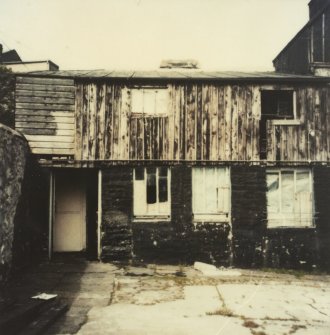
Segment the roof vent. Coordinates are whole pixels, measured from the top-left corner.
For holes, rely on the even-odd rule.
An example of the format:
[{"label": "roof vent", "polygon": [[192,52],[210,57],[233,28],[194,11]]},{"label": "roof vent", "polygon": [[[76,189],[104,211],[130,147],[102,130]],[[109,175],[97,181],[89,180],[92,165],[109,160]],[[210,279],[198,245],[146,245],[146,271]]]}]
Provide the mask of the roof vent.
[{"label": "roof vent", "polygon": [[181,68],[188,69],[198,69],[199,67],[198,61],[190,59],[185,59],[187,60],[165,60],[161,61],[160,68],[171,69]]}]

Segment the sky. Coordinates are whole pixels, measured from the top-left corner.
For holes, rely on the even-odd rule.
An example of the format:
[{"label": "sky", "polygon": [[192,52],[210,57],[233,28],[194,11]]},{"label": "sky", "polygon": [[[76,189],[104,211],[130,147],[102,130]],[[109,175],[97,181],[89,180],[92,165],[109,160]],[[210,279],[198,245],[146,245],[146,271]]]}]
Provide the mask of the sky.
[{"label": "sky", "polygon": [[43,60],[51,60],[60,66],[62,70],[72,69],[146,70],[157,69],[162,59],[196,59],[203,70],[262,71],[273,71],[272,61],[283,48],[308,21],[308,4],[310,0],[0,0],[0,40],[5,50],[16,49],[24,61]]}]

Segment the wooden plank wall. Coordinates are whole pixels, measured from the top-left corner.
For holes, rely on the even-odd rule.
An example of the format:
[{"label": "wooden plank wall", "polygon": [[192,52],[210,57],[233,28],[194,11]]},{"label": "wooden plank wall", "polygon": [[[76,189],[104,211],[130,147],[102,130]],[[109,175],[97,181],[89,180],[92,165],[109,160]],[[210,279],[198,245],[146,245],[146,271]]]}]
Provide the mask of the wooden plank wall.
[{"label": "wooden plank wall", "polygon": [[260,115],[260,92],[258,86],[218,86],[201,84],[189,85],[169,85],[168,116],[138,116],[131,113],[131,94],[129,88],[112,84],[79,83],[76,90],[76,159],[127,160],[131,159],[148,160],[258,160],[259,150],[259,143],[258,134]]},{"label": "wooden plank wall", "polygon": [[[259,125],[261,114],[261,105],[260,90],[265,87],[254,85],[220,85],[192,84],[182,85],[172,84],[168,86],[169,93],[168,116],[138,116],[131,113],[131,95],[129,87],[112,84],[81,83],[77,85],[76,96],[76,159],[92,160],[96,159],[107,160],[180,160],[197,161],[201,160],[244,161],[259,161]],[[298,86],[296,91],[297,118],[301,125],[269,125],[268,133],[267,159],[273,161],[277,160],[292,161],[305,161],[310,160],[325,161],[330,159],[329,148],[330,114],[330,88]],[[288,88],[284,86],[277,86],[273,89]],[[267,84],[267,89],[273,88]]]},{"label": "wooden plank wall", "polygon": [[302,87],[297,90],[297,118],[301,124],[299,125],[268,125],[268,137],[269,141],[267,157],[268,160],[295,161],[330,161],[330,88],[325,87],[321,88],[315,87]]},{"label": "wooden plank wall", "polygon": [[[202,160],[241,161],[259,161],[259,125],[261,113],[260,85],[188,84],[169,84],[168,116],[140,116],[131,114],[131,88],[113,83],[80,82],[75,87],[72,79],[53,79],[29,77],[18,77],[16,87],[16,128],[25,134],[29,142],[33,153],[55,155],[74,155],[76,160],[179,160],[198,161]],[[268,132],[267,159],[271,161],[279,160],[288,161],[326,161],[330,159],[330,88],[313,86],[300,86],[295,88],[296,92],[297,117],[301,125],[277,125],[269,124]],[[276,85],[276,89],[288,87]]]},{"label": "wooden plank wall", "polygon": [[71,79],[65,79],[26,77],[17,77],[16,82],[16,99],[15,122],[15,128],[23,133],[26,137],[33,153],[38,154],[61,155],[74,155],[75,125],[74,111],[75,109],[75,92],[74,81]]}]

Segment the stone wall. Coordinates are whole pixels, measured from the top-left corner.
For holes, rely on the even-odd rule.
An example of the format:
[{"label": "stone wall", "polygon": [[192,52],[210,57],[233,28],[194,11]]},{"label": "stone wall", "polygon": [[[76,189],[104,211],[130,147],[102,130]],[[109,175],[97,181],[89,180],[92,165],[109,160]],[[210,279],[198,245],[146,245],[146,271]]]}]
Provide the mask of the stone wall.
[{"label": "stone wall", "polygon": [[12,261],[12,257],[14,234],[14,224],[21,193],[26,164],[29,152],[29,148],[25,138],[15,131],[1,124],[0,125],[0,282],[4,282],[8,275]]}]

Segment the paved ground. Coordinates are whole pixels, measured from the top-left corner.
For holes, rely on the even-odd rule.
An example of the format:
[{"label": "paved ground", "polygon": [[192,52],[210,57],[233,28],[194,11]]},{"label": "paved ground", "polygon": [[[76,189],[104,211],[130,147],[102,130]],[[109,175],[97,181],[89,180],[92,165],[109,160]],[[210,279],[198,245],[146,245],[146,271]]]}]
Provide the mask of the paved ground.
[{"label": "paved ground", "polygon": [[219,271],[219,276],[211,275],[207,276],[191,267],[167,266],[150,265],[146,268],[127,267],[123,268],[108,264],[73,259],[41,264],[13,281],[12,286],[8,292],[24,298],[40,292],[57,293],[60,299],[71,305],[68,312],[47,331],[47,335],[66,334],[95,335],[100,334],[133,335],[196,335],[203,334],[218,335],[222,334],[247,335],[311,334],[330,335],[330,276],[304,276],[300,279],[292,275],[281,275],[268,272],[240,270],[240,276],[235,272]]}]

